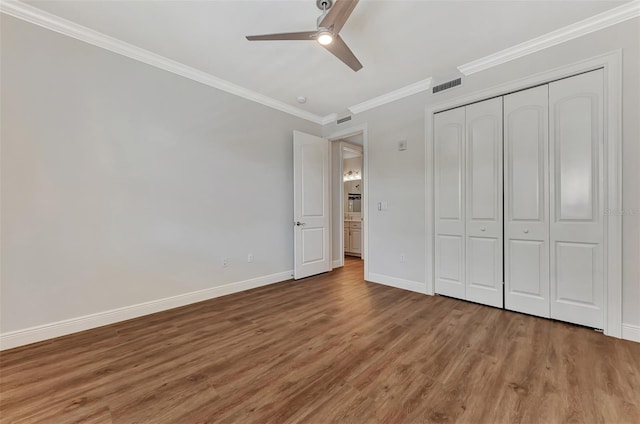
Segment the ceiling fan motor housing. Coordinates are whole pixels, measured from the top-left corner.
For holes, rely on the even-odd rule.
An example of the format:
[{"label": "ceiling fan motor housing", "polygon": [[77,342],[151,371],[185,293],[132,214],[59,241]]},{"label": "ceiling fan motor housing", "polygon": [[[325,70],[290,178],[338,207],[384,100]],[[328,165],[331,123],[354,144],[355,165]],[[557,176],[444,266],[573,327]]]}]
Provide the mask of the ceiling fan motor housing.
[{"label": "ceiling fan motor housing", "polygon": [[322,11],[329,10],[331,7],[333,3],[333,0],[316,0],[316,4],[319,10],[320,9]]}]

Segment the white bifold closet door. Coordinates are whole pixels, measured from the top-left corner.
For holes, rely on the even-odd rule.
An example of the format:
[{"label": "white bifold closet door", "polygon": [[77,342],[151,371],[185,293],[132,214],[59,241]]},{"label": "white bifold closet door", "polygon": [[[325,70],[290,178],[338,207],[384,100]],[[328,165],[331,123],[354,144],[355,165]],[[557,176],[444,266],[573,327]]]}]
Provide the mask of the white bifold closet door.
[{"label": "white bifold closet door", "polygon": [[549,189],[548,166],[548,85],[544,85],[504,96],[504,182],[505,222],[504,226],[505,248],[505,305],[507,309],[549,318],[550,305],[549,300],[549,210],[548,193]]},{"label": "white bifold closet door", "polygon": [[549,84],[550,164],[550,248],[551,318],[602,329],[604,325],[604,180],[603,155],[603,70],[598,70],[554,82]]},{"label": "white bifold closet door", "polygon": [[597,70],[505,96],[504,100],[505,238],[505,307],[512,310],[598,328],[604,327],[604,221],[603,201],[604,191],[603,146],[603,70]]},{"label": "white bifold closet door", "polygon": [[436,168],[435,173],[436,218],[436,293],[498,307],[503,306],[503,297],[502,182],[502,98],[496,98],[436,114],[435,121]]}]

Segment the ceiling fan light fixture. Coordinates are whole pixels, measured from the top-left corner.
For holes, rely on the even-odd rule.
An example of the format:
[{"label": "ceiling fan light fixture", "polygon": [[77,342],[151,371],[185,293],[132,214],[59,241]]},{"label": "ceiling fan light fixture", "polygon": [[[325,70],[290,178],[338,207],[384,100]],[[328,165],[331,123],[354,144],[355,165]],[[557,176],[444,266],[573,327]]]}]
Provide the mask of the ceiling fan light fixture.
[{"label": "ceiling fan light fixture", "polygon": [[317,40],[321,45],[328,45],[332,43],[333,41],[333,37],[332,32],[324,30],[326,31],[321,31],[318,33]]},{"label": "ceiling fan light fixture", "polygon": [[247,40],[252,41],[265,41],[269,40],[273,41],[288,40],[315,40],[329,52],[349,67],[356,72],[362,69],[362,65],[344,41],[339,34],[344,25],[360,0],[316,0],[316,5],[322,12],[316,22],[316,29],[313,31],[295,32],[255,35],[250,35],[246,36]]}]

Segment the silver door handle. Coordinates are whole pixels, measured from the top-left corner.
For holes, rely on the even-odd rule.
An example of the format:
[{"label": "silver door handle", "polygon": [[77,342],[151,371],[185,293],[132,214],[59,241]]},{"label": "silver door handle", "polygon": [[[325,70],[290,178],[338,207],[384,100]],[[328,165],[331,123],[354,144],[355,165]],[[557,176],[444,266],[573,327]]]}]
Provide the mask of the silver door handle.
[{"label": "silver door handle", "polygon": [[524,229],[523,232],[525,233],[529,233],[529,230],[528,229]]},{"label": "silver door handle", "polygon": [[303,226],[306,224],[299,221],[296,221],[295,225],[298,226]]},{"label": "silver door handle", "polygon": [[483,232],[487,231],[486,230],[486,228],[482,227],[480,230]]}]

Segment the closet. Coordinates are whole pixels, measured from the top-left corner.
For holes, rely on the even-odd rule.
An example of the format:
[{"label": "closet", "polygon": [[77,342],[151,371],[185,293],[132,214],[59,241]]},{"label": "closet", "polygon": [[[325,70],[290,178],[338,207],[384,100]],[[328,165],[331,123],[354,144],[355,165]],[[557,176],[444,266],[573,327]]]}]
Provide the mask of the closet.
[{"label": "closet", "polygon": [[604,261],[603,76],[601,69],[513,93],[438,113],[434,115],[435,275],[436,293],[493,306],[603,329],[604,319]]}]

